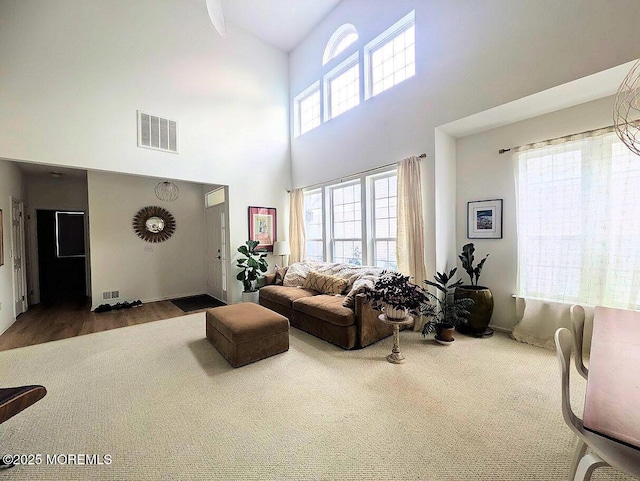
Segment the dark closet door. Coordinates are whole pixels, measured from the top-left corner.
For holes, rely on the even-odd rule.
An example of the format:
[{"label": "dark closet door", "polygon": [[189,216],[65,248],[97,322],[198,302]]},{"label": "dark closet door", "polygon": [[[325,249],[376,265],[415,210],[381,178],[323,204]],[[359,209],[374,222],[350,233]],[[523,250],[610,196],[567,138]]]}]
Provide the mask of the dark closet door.
[{"label": "dark closet door", "polygon": [[[38,255],[40,291],[41,303],[52,303],[59,300],[68,300],[84,298],[86,294],[85,257],[79,254],[84,251],[84,214],[74,214],[78,217],[69,221],[69,217],[61,216],[60,235],[56,236],[56,211],[44,210],[37,210]],[[63,247],[71,245],[71,249]],[[58,241],[63,242],[59,246]]]}]

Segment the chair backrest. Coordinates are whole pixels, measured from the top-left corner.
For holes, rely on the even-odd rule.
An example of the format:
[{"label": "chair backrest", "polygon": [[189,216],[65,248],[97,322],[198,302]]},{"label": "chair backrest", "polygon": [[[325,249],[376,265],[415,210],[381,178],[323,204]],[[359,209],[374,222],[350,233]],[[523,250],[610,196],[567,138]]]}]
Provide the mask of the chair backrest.
[{"label": "chair backrest", "polygon": [[582,421],[574,413],[571,407],[570,400],[569,382],[570,378],[570,363],[573,340],[572,332],[565,328],[559,328],[555,334],[555,341],[557,357],[560,365],[562,397],[562,409],[563,417],[566,423],[576,434],[581,435]]},{"label": "chair backrest", "polygon": [[585,312],[583,307],[579,305],[573,305],[570,309],[570,313],[575,350],[575,356],[574,358],[577,371],[586,379],[588,378],[588,370],[584,364],[582,352],[583,352],[585,318]]}]

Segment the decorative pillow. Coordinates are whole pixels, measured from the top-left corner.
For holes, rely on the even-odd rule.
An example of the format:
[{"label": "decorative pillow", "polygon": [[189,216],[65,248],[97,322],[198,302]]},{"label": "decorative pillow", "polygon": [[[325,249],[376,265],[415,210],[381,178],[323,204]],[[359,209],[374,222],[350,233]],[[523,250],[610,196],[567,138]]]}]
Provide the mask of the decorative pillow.
[{"label": "decorative pillow", "polygon": [[274,281],[274,285],[283,285],[284,277],[286,273],[287,269],[287,267],[281,267],[276,270],[275,275]]},{"label": "decorative pillow", "polygon": [[326,294],[332,295],[341,294],[348,285],[348,280],[343,278],[318,273],[314,271],[310,271],[306,277],[303,284],[303,288],[311,289]]}]

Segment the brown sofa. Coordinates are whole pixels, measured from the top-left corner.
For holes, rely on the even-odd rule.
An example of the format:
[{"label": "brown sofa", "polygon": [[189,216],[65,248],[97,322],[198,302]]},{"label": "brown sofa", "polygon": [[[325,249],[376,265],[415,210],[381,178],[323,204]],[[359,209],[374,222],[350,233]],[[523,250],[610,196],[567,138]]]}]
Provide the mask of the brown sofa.
[{"label": "brown sofa", "polygon": [[283,315],[289,319],[291,325],[345,349],[362,348],[389,336],[393,333],[392,327],[381,322],[378,318],[380,312],[373,310],[370,305],[365,303],[365,297],[362,293],[355,296],[355,310],[343,306],[344,296],[322,294],[313,290],[297,287],[288,287],[274,284],[275,274],[267,275],[264,286],[259,289],[259,304]]}]

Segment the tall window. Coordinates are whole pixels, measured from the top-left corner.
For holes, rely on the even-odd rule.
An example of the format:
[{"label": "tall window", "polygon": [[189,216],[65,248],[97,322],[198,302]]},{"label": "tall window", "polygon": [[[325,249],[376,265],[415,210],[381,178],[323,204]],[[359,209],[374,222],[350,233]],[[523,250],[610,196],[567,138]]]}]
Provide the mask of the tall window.
[{"label": "tall window", "polygon": [[358,105],[360,101],[360,94],[359,55],[356,53],[326,75],[324,81],[325,103],[329,107],[325,112],[325,121],[334,118]]},{"label": "tall window", "polygon": [[295,136],[301,135],[320,125],[321,115],[320,89],[319,82],[316,82],[300,94],[294,100],[294,120],[295,118],[294,133]]},{"label": "tall window", "polygon": [[365,46],[365,71],[368,75],[365,80],[365,95],[367,99],[374,96],[415,75],[415,10],[406,16],[371,42]]},{"label": "tall window", "polygon": [[358,181],[350,185],[331,188],[331,216],[332,258],[334,262],[348,263],[362,265],[362,218],[361,185]]},{"label": "tall window", "polygon": [[305,219],[306,249],[306,255],[307,259],[321,261],[324,259],[324,238],[323,229],[324,225],[323,218],[323,197],[321,189],[316,189],[305,193],[304,201]]},{"label": "tall window", "polygon": [[395,170],[368,176],[362,176],[345,183],[331,184],[305,192],[305,227],[307,240],[306,247],[308,259],[376,266],[391,269],[397,269],[396,251],[396,221],[397,177]]},{"label": "tall window", "polygon": [[374,255],[374,265],[393,270],[397,270],[396,249],[397,225],[397,175],[388,173],[372,179],[372,188],[373,210],[372,235]]},{"label": "tall window", "polygon": [[518,263],[519,275],[518,296],[563,302],[634,309],[640,308],[640,253],[637,248],[638,233],[640,229],[640,162],[612,133],[607,131],[574,136],[559,144],[526,147],[516,154],[518,182]]}]

